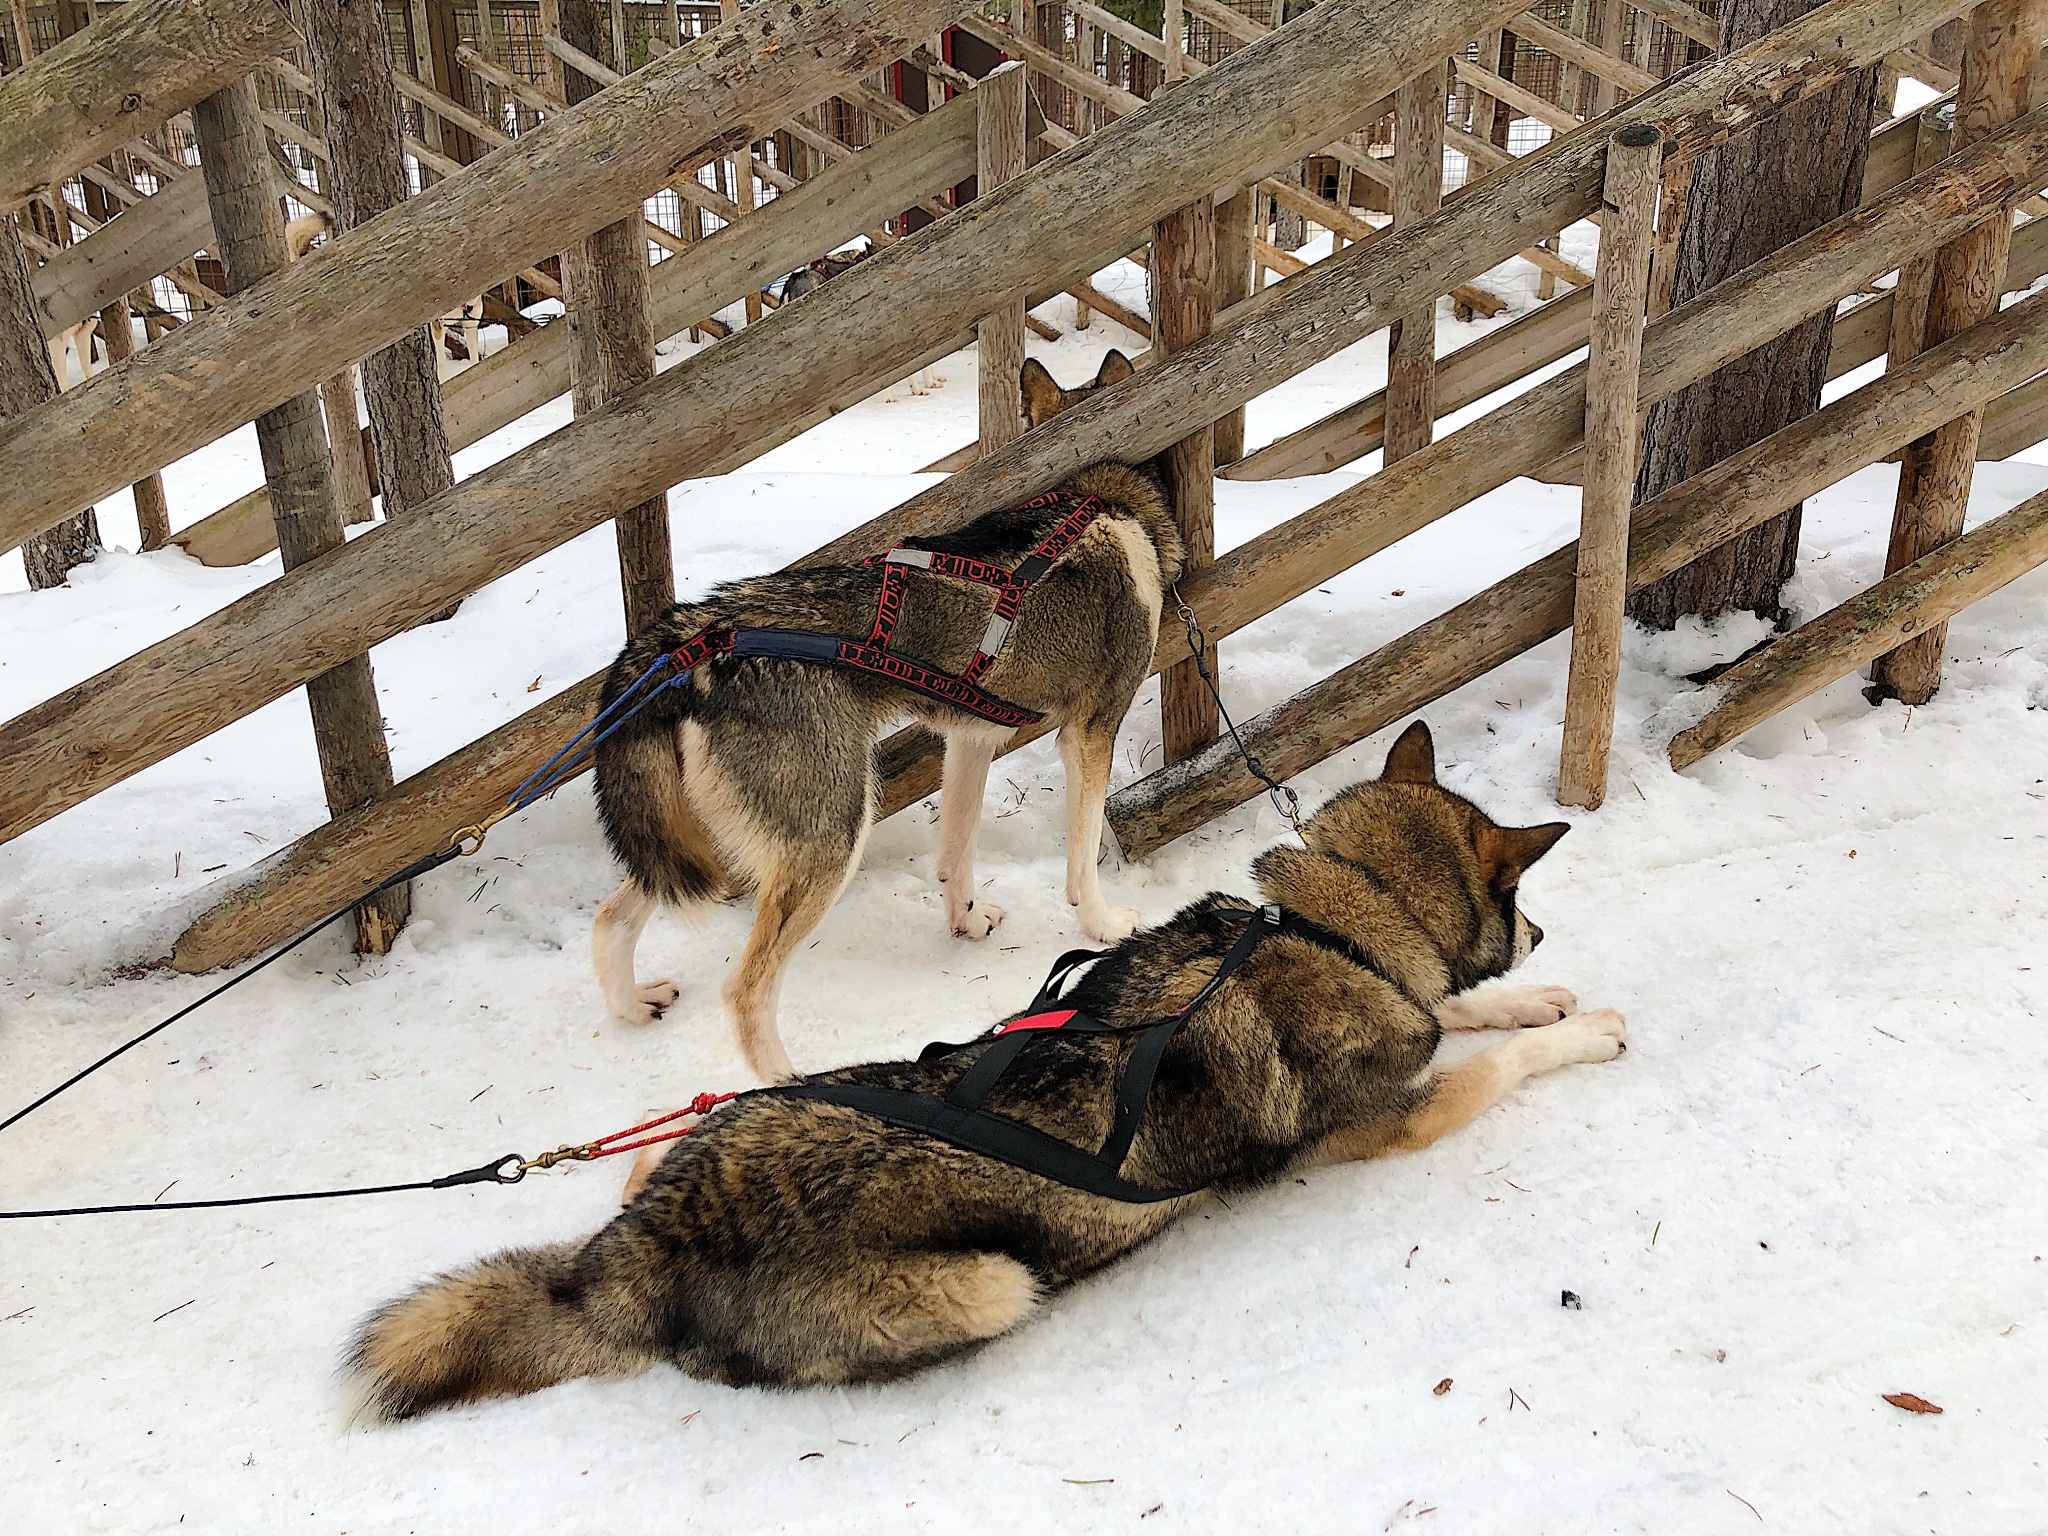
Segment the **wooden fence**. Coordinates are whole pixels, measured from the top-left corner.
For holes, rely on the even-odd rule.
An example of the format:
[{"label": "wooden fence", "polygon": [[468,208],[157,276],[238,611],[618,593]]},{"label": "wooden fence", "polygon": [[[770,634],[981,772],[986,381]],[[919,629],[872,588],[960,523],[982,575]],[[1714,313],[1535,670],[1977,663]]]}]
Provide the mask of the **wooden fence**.
[{"label": "wooden fence", "polygon": [[[933,0],[759,5],[718,24],[711,6],[613,6],[614,70],[561,40],[549,0],[446,9],[414,0],[400,87],[418,195],[228,300],[217,293],[128,362],[0,426],[0,545],[15,543],[310,388],[465,298],[491,290],[511,318],[556,281],[553,256],[615,219],[648,220],[647,327],[666,337],[747,299],[749,322],[681,365],[583,408],[571,425],[10,722],[0,733],[0,840],[18,834],[220,728],[684,477],[726,472],[975,336],[992,356],[1022,349],[1023,306],[1068,291],[1079,323],[1119,309],[1089,278],[1127,252],[1150,267],[1157,334],[1136,378],[1012,442],[1001,370],[987,371],[983,437],[941,461],[951,477],[800,562],[840,560],[1038,492],[1094,458],[1170,452],[1181,524],[1198,556],[1182,587],[1212,643],[1518,474],[1588,481],[1588,535],[1249,722],[1246,740],[1271,769],[1291,775],[1568,627],[1578,609],[1564,793],[1595,804],[1604,781],[1621,596],[1830,483],[1965,418],[1982,420],[1969,454],[2000,457],[2048,433],[2046,301],[1958,308],[1909,347],[1880,278],[1946,261],[1978,294],[2025,288],[2048,267],[2048,228],[2012,220],[2048,180],[2048,112],[1982,106],[1993,17],[1953,0],[1836,0],[1731,57],[1709,57],[1716,24],[1680,0],[1528,8],[1515,0],[1327,0],[1286,25],[1256,0],[1170,2],[1158,37],[1085,0],[1003,16]],[[96,110],[65,120],[54,82],[117,78],[162,122],[261,60],[267,125],[304,201],[322,199],[312,85],[267,0],[132,0],[122,14],[0,81],[0,203],[43,200],[142,135],[111,137]],[[1917,115],[1877,130],[1859,210],[1667,314],[1654,297],[1677,227],[1658,215],[1701,150],[1870,66],[1961,89],[1969,130],[1938,146]],[[200,970],[257,952],[484,816],[593,710],[594,677],[302,838],[205,912],[178,941],[172,963]],[[1983,531],[1935,538],[1876,589],[1738,667],[1714,712],[1672,746],[1681,765],[2038,562],[2046,534],[2032,502]],[[1836,326],[1834,374],[1887,355],[1886,376],[1631,512],[1639,411],[1800,322],[1861,293]],[[180,266],[213,237],[198,174],[163,154],[152,190],[73,244],[48,243],[35,292],[46,330]],[[1185,636],[1161,634],[1168,763],[1112,796],[1109,819],[1126,852],[1139,857],[1258,791],[1188,680]],[[444,387],[450,446],[473,442],[570,389],[577,367],[564,326],[534,326]],[[1407,318],[1389,388],[1246,456],[1241,408],[1276,383]],[[1210,480],[1327,472],[1386,447],[1378,472],[1211,562]],[[1425,344],[1440,295],[1473,313],[1500,305],[1478,280],[1519,254],[1566,294],[1442,360]],[[210,563],[245,562],[275,546],[274,495],[261,492],[194,522],[179,538]],[[801,304],[766,314],[773,278],[865,232],[878,253]],[[936,742],[910,730],[882,744],[886,811],[936,786]],[[146,21],[203,12],[218,63],[135,49]],[[1592,356],[1446,438],[1435,420],[1591,344]],[[1558,254],[1557,234],[1589,216],[1605,225],[1597,274]],[[2042,40],[2023,6],[1997,67],[2036,59]],[[1289,218],[1330,231],[1329,255],[1303,260]],[[987,80],[1003,54],[1024,64],[1029,93]],[[569,107],[563,69],[597,92]]]}]

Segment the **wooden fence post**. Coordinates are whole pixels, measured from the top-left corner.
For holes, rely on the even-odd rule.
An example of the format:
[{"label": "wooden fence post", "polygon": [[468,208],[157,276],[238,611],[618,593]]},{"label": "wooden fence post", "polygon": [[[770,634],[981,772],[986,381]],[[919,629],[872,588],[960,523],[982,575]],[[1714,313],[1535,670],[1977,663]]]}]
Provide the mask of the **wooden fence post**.
[{"label": "wooden fence post", "polygon": [[[1441,197],[1447,70],[1441,60],[1403,85],[1396,94],[1394,227],[1402,230],[1436,213]],[[1390,329],[1387,399],[1382,462],[1391,464],[1428,445],[1433,437],[1436,303],[1433,297],[1429,304],[1399,318]]]},{"label": "wooden fence post", "polygon": [[[1215,314],[1216,252],[1216,215],[1213,201],[1205,197],[1172,213],[1154,226],[1150,265],[1155,351],[1166,358],[1208,337]],[[1184,548],[1183,575],[1205,567],[1214,561],[1214,428],[1206,425],[1166,450],[1168,478]],[[1165,761],[1177,762],[1218,738],[1218,705],[1191,660],[1168,670],[1161,678],[1161,708]],[[1219,674],[1219,663],[1212,647],[1207,661],[1213,677]]]},{"label": "wooden fence post", "polygon": [[[1951,152],[1960,150],[2032,107],[2034,66],[2048,27],[2048,5],[2042,0],[1987,0],[1971,13],[1951,140]],[[1980,409],[1951,422],[1902,451],[1898,492],[1886,564],[1887,575],[1899,571],[1961,533],[1983,418]],[[1923,345],[1937,345],[1997,311],[2011,239],[2011,214],[2004,208],[1937,253],[1925,318]],[[1946,626],[1940,623],[1878,659],[1872,668],[1872,700],[1894,697],[1909,705],[1928,702],[1940,684]]]},{"label": "wooden fence post", "polygon": [[[1216,207],[1215,260],[1215,311],[1220,314],[1251,296],[1254,277],[1253,249],[1257,191],[1249,185]],[[1215,422],[1213,455],[1216,464],[1230,464],[1245,456],[1245,407],[1239,405]]]},{"label": "wooden fence post", "polygon": [[[1025,296],[1020,293],[977,323],[979,452],[989,454],[1023,434],[1019,379],[1025,356]],[[988,195],[997,185],[1025,172],[1027,157],[1027,98],[1025,65],[1013,59],[1002,64],[982,79],[975,91],[978,195]]]},{"label": "wooden fence post", "polygon": [[[573,414],[585,416],[654,376],[657,364],[650,301],[649,257],[639,208],[591,234],[562,255],[570,330]],[[676,601],[667,491],[662,491],[616,514],[614,524],[627,635],[634,635]],[[594,56],[602,45],[597,8],[590,0],[572,0],[563,9],[564,40]],[[596,94],[600,86],[577,73],[567,79],[570,105]],[[614,56],[613,67],[624,68],[624,59]]]},{"label": "wooden fence post", "polygon": [[[1888,326],[1886,372],[1895,372],[1925,349],[1927,309],[1933,283],[1937,252],[1928,252],[1902,264],[1894,290]],[[1913,172],[1924,171],[1951,152],[1955,108],[1952,100],[1932,106],[1920,113],[1914,124]]]},{"label": "wooden fence post", "polygon": [[[302,0],[306,48],[326,130],[338,232],[345,234],[407,200],[409,192],[400,143],[400,120],[381,8],[342,0]],[[454,486],[432,335],[423,325],[361,361],[360,371],[385,518],[392,521]],[[450,617],[460,604],[452,604],[429,621]]]},{"label": "wooden fence post", "polygon": [[1604,179],[1605,212],[1594,284],[1592,331],[1586,377],[1585,464],[1569,678],[1565,710],[1557,798],[1560,804],[1596,809],[1605,798],[1626,599],[1630,508],[1641,438],[1638,402],[1646,293],[1654,230],[1662,141],[1656,127],[1638,124],[1610,136]]},{"label": "wooden fence post", "polygon": [[[166,498],[160,473],[152,471],[132,486],[141,550],[150,551],[162,548],[169,540],[171,532]],[[128,298],[123,294],[100,311],[100,332],[110,367],[116,365],[133,355],[132,314]]]},{"label": "wooden fence post", "polygon": [[[245,77],[195,105],[191,112],[228,294],[245,290],[288,263],[284,219],[253,81]],[[255,425],[284,566],[289,571],[338,547],[344,542],[317,391],[307,391],[259,415]],[[391,787],[393,779],[369,657],[359,653],[306,684],[328,808],[335,815],[358,808]],[[410,912],[410,887],[400,885],[356,908],[358,952],[385,953]]]}]

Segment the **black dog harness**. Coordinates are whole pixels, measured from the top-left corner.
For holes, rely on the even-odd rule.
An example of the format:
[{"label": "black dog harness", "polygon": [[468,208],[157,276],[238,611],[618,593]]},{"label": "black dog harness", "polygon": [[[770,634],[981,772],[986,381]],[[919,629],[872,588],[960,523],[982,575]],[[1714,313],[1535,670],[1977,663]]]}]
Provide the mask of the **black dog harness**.
[{"label": "black dog harness", "polygon": [[[969,556],[899,546],[862,563],[883,568],[875,621],[863,642],[804,630],[769,627],[735,627],[706,630],[668,654],[679,684],[696,667],[718,655],[793,659],[863,671],[1004,726],[1016,727],[1038,723],[1043,715],[999,699],[977,685],[1004,644],[1027,593],[1106,509],[1098,499],[1055,490],[1025,503],[1023,511],[1066,505],[1072,507],[1065,519],[1011,571]],[[944,673],[895,653],[889,647],[901,614],[909,570],[925,570],[997,589],[997,605],[974,657],[960,674]]]},{"label": "black dog harness", "polygon": [[[1027,1013],[976,1041],[928,1045],[920,1060],[932,1060],[993,1040],[946,1097],[863,1083],[798,1084],[764,1090],[768,1094],[815,1099],[843,1105],[889,1124],[927,1134],[1079,1190],[1128,1203],[1153,1203],[1196,1193],[1198,1188],[1168,1189],[1132,1184],[1119,1171],[1135,1136],[1163,1055],[1176,1030],[1207,1002],[1264,940],[1289,933],[1325,944],[1335,936],[1270,904],[1255,912],[1210,979],[1182,1009],[1157,1021],[1112,1028],[1059,1002],[1060,989],[1073,972],[1109,951],[1075,950],[1059,957]],[[1117,1035],[1141,1035],[1116,1085],[1114,1121],[1103,1145],[1093,1152],[980,1106],[1024,1051],[1042,1040],[1064,1034]]]}]

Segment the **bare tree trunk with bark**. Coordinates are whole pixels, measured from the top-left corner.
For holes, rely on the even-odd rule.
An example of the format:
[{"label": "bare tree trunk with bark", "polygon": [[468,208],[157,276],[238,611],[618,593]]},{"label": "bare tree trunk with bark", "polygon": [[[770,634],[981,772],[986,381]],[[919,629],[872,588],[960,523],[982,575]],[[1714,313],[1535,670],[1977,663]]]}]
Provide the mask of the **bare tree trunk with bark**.
[{"label": "bare tree trunk with bark", "polygon": [[[1775,115],[1759,128],[1701,156],[1694,171],[1674,268],[1671,302],[1675,308],[1790,242],[1853,209],[1859,198],[1879,81],[1874,68],[1843,85]],[[1818,408],[1834,323],[1831,309],[1655,406],[1649,416],[1635,500],[1646,500]],[[1672,629],[1681,615],[1750,610],[1775,621],[1782,616],[1780,592],[1796,563],[1801,507],[1794,508],[1629,597],[1629,615],[1655,628]],[[1814,8],[1810,0],[1731,0],[1722,13],[1721,51],[1731,53]]]},{"label": "bare tree trunk with bark", "polygon": [[[349,231],[405,200],[409,193],[400,140],[400,121],[380,0],[303,0],[301,10],[311,71],[317,83],[331,161],[333,199],[341,232]],[[361,377],[385,518],[394,519],[451,488],[454,483],[431,332],[424,326],[361,362]],[[432,618],[450,617],[459,605],[452,605]]]}]

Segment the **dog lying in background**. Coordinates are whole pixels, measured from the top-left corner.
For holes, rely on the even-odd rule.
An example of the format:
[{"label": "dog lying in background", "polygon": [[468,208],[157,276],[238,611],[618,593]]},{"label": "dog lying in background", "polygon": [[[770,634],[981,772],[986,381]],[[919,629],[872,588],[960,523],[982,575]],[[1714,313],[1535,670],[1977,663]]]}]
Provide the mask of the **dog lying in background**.
[{"label": "dog lying in background", "polygon": [[[946,886],[946,918],[955,935],[979,941],[1003,919],[1002,908],[977,899],[973,869],[989,764],[1012,729],[867,674],[792,659],[723,656],[696,668],[687,688],[670,687],[595,750],[596,797],[604,828],[628,878],[598,909],[592,935],[596,969],[610,1013],[627,1022],[650,1022],[679,995],[672,980],[636,981],[633,958],[640,934],[658,904],[687,908],[751,889],[756,923],[722,994],[747,1065],[765,1082],[794,1073],[774,1024],[781,967],[833,905],[858,864],[879,791],[873,748],[883,728],[908,714],[945,738],[938,877]],[[1030,588],[983,682],[988,691],[1057,725],[1067,784],[1067,898],[1090,937],[1112,943],[1135,928],[1138,913],[1108,907],[1096,871],[1115,731],[1150,669],[1163,591],[1178,575],[1183,546],[1157,469],[1104,461],[1073,476],[1060,491],[1100,503],[1101,513]],[[860,565],[794,569],[724,585],[700,602],[678,604],[629,642],[608,676],[601,699],[611,707],[666,654],[707,631],[744,625],[865,636],[877,617],[884,568]],[[991,630],[994,588],[923,570],[907,576],[895,648],[916,662],[957,674]],[[988,512],[955,532],[907,543],[1012,570],[1062,522],[1060,506]],[[1131,376],[1129,361],[1112,351],[1091,386],[1063,391],[1034,360],[1020,380],[1025,413],[1034,427],[1098,389]]]},{"label": "dog lying in background", "polygon": [[[1520,876],[1563,835],[1564,823],[1506,829],[1436,782],[1431,736],[1419,722],[1396,742],[1381,778],[1344,790],[1307,822],[1304,848],[1274,847],[1254,864],[1260,895],[1323,937],[1276,937],[1260,945],[1170,1036],[1120,1172],[1126,1180],[1188,1193],[1140,1205],[1106,1198],[832,1103],[768,1091],[726,1104],[671,1148],[638,1198],[590,1241],[508,1252],[431,1283],[375,1312],[361,1328],[348,1358],[376,1414],[400,1419],[444,1403],[529,1392],[576,1376],[633,1374],[663,1362],[710,1381],[792,1387],[894,1379],[1017,1327],[1049,1296],[1115,1261],[1203,1203],[1206,1191],[1254,1188],[1314,1166],[1425,1147],[1501,1100],[1527,1078],[1570,1063],[1610,1061],[1624,1049],[1624,1020],[1611,1009],[1580,1014],[1562,987],[1478,987],[1523,961],[1542,936],[1515,904]],[[1214,894],[1112,949],[1061,1002],[1112,1026],[1149,1022],[1189,1003],[1259,913],[1251,900]],[[1099,1145],[1113,1121],[1124,1062],[1141,1036],[1109,1033],[1047,1039],[988,1099],[993,1112],[1076,1144]],[[947,1095],[996,1044],[989,1038],[929,1059],[851,1066],[811,1082],[897,1084]],[[1439,1070],[1430,1066],[1444,1029],[1520,1029],[1513,1038]]]}]

